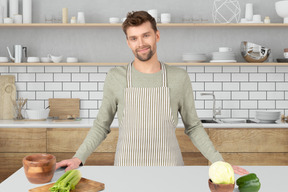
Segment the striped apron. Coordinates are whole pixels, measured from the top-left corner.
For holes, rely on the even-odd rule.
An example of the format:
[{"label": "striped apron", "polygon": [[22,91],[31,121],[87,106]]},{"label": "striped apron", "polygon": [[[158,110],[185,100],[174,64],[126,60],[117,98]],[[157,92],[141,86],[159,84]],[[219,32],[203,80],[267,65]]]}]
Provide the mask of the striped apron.
[{"label": "striped apron", "polygon": [[184,165],[180,148],[179,147],[175,132],[176,126],[174,122],[170,105],[170,100],[169,89],[167,86],[167,82],[165,65],[161,63],[162,69],[163,83],[162,87],[148,88],[142,88],[132,87],[131,70],[132,63],[128,65],[127,74],[127,88],[125,88],[125,105],[123,114],[123,118],[119,125],[119,135],[115,157],[114,166],[180,166]]}]

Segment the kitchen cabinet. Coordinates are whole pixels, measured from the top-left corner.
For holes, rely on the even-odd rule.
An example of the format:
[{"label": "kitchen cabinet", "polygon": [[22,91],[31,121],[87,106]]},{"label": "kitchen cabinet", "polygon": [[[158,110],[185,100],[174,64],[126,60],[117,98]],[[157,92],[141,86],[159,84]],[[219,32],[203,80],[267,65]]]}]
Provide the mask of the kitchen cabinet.
[{"label": "kitchen cabinet", "polygon": [[[260,24],[230,23],[175,23],[163,24],[159,23],[156,25],[160,28],[186,28],[201,27],[216,28],[223,27],[227,28],[236,27],[263,28],[278,27],[282,28],[283,27],[288,27],[288,24],[278,23]],[[37,28],[41,27],[42,28],[84,28],[96,27],[105,28],[120,28],[122,24],[120,23],[115,24],[105,23],[92,23],[78,24],[46,23],[33,23],[31,24],[0,24],[0,28],[31,28],[29,27]],[[102,63],[94,62],[92,63],[0,63],[0,66],[44,66],[42,65],[49,66],[107,66],[113,66],[126,65],[128,63]],[[181,66],[259,66],[257,65],[266,66],[287,66],[288,63],[239,63],[187,63],[183,63],[166,63],[170,65]]]},{"label": "kitchen cabinet", "polygon": [[[56,156],[57,161],[70,158],[74,155],[76,151],[88,133],[89,128],[0,128],[0,182],[2,181],[22,166],[22,160],[24,156],[33,153],[49,153]],[[205,128],[216,149],[221,153],[226,161],[235,165],[267,165],[288,166],[288,128]],[[86,165],[113,165],[118,136],[118,128],[111,128],[111,132],[101,144],[91,155],[86,161]],[[192,143],[189,138],[184,132],[184,128],[177,128],[176,134],[182,153],[185,165],[210,165],[210,163],[198,150]]]}]

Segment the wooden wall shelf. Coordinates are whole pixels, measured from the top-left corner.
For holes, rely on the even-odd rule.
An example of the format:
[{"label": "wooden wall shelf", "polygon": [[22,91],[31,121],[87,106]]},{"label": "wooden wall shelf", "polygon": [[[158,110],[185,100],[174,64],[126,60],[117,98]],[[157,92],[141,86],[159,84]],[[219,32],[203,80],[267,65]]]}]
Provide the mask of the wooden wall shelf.
[{"label": "wooden wall shelf", "polygon": [[[266,24],[262,23],[258,24],[238,23],[176,23],[162,24],[160,23],[156,25],[159,27],[288,27],[288,24],[278,23],[274,23]],[[0,24],[0,27],[121,27],[121,23],[114,24],[106,23],[94,23],[76,24],[72,24],[52,23],[33,23],[31,24]]]},{"label": "wooden wall shelf", "polygon": [[[129,63],[127,62],[125,63],[0,63],[0,66],[119,66],[126,65]],[[165,64],[176,66],[288,66],[288,63],[167,63]]]}]

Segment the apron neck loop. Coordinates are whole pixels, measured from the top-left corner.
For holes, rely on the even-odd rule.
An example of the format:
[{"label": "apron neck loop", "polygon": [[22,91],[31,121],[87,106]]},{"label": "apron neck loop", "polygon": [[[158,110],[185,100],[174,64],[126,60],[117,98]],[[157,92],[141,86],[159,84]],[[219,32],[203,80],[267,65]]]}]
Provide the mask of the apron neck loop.
[{"label": "apron neck loop", "polygon": [[[132,68],[133,60],[129,65],[128,63],[127,76],[126,74],[127,82],[127,87],[130,88],[132,87]],[[167,77],[165,65],[161,62],[160,61],[161,66],[162,76],[162,87],[167,87]]]}]

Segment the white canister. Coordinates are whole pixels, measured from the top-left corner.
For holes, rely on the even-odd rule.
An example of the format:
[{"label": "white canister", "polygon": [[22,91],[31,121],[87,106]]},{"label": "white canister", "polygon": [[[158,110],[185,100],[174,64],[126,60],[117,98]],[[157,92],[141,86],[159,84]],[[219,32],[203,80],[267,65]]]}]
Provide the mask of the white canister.
[{"label": "white canister", "polygon": [[245,17],[247,21],[252,21],[253,17],[253,4],[251,3],[247,3],[246,6],[245,13]]},{"label": "white canister", "polygon": [[14,18],[14,14],[15,15],[19,13],[19,4],[18,0],[9,0],[9,16],[10,18]]},{"label": "white canister", "polygon": [[23,15],[16,14],[18,15],[14,15],[14,20],[13,18],[14,23],[20,24],[23,23],[22,16]]},{"label": "white canister", "polygon": [[0,6],[4,7],[3,8],[3,18],[8,17],[8,0],[0,0]]},{"label": "white canister", "polygon": [[161,23],[170,23],[171,21],[171,14],[169,13],[162,13],[161,16]]},{"label": "white canister", "polygon": [[23,0],[23,23],[32,23],[32,0]]},{"label": "white canister", "polygon": [[147,11],[153,18],[154,16],[155,21],[158,22],[158,10],[156,9],[152,9]]},{"label": "white canister", "polygon": [[5,24],[9,24],[13,23],[13,19],[8,17],[6,17],[5,19],[4,17],[4,22]]},{"label": "white canister", "polygon": [[85,17],[84,12],[78,12],[77,23],[85,23]]},{"label": "white canister", "polygon": [[68,23],[68,8],[63,8],[62,11],[62,23],[66,23],[64,24]]}]

